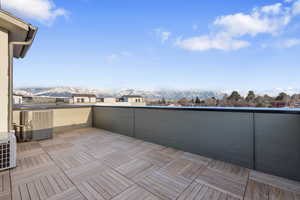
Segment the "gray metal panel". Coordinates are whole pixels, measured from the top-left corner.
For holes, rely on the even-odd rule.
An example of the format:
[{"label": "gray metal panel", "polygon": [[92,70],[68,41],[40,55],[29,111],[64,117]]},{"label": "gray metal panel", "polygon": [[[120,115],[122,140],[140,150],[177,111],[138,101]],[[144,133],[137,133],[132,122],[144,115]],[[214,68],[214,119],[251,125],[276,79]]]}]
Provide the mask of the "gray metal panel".
[{"label": "gray metal panel", "polygon": [[255,148],[256,168],[257,170],[300,181],[300,115],[284,114],[255,114],[255,143],[256,141]]},{"label": "gray metal panel", "polygon": [[237,113],[222,112],[200,111],[183,111],[155,109],[141,109],[135,108],[135,136],[140,139],[184,150],[190,152],[195,153],[213,158],[230,162],[246,167],[251,168],[253,167],[253,114],[249,113]]},{"label": "gray metal panel", "polygon": [[106,107],[108,108],[102,107],[93,107],[93,123],[94,127],[95,127],[107,130],[125,135],[134,137],[134,129],[133,131],[134,123],[134,110],[129,108],[116,108]]}]

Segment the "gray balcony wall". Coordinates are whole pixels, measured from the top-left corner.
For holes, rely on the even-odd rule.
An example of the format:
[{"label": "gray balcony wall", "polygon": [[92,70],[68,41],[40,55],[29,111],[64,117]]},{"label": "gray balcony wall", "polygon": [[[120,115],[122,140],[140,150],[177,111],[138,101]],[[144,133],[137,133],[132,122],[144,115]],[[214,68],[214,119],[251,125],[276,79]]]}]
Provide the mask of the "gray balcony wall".
[{"label": "gray balcony wall", "polygon": [[247,113],[206,112],[190,111],[162,110],[144,109],[135,109],[135,137],[141,139],[152,142],[184,150],[189,152],[198,154],[216,159],[229,161],[248,168],[253,167],[253,161],[252,157],[253,151],[253,139],[252,134],[253,130],[252,121],[253,119],[251,114]]},{"label": "gray balcony wall", "polygon": [[257,170],[293,179],[300,181],[300,115],[290,114],[281,114],[255,113],[255,166]]},{"label": "gray balcony wall", "polygon": [[176,148],[190,152],[239,165],[245,167],[300,181],[300,114],[292,114],[266,113],[262,110],[229,110],[185,109],[180,109],[133,107],[107,107],[93,106],[93,126],[151,142]]},{"label": "gray balcony wall", "polygon": [[93,110],[93,127],[97,127],[117,133],[118,133],[129,136],[134,137],[134,109],[126,108],[122,108],[98,107],[94,107]]}]

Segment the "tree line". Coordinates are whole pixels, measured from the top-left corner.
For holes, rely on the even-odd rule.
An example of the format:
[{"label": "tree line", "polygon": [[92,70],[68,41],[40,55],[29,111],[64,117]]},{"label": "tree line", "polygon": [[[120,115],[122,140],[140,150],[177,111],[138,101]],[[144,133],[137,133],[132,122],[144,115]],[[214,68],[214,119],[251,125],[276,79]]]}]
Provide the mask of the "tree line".
[{"label": "tree line", "polygon": [[286,107],[300,107],[300,94],[289,95],[283,92],[279,93],[276,97],[272,97],[268,95],[258,95],[253,91],[249,91],[247,95],[243,96],[237,91],[233,91],[230,95],[226,94],[221,99],[213,97],[204,99],[199,98],[197,96],[191,99],[185,98],[178,100],[168,100],[164,98],[160,99],[161,100],[153,101],[149,102],[149,105],[170,106],[205,106],[226,107],[267,107],[271,108]]}]

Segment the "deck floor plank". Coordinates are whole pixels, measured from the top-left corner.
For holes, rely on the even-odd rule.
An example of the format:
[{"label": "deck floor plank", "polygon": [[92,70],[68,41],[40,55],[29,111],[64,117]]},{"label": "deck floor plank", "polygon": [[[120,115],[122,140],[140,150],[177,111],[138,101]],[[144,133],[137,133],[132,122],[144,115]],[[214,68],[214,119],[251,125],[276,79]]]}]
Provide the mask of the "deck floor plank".
[{"label": "deck floor plank", "polygon": [[6,200],[10,200],[11,198],[11,188],[10,183],[11,185],[10,178],[10,174],[8,170],[6,171],[0,172],[0,199]]},{"label": "deck floor plank", "polygon": [[212,200],[300,200],[300,183],[265,174],[220,161],[147,142],[103,130],[91,128],[86,128],[55,134],[53,139],[37,142],[22,143],[18,144],[17,157],[17,168],[0,172],[0,200],[106,200]]}]

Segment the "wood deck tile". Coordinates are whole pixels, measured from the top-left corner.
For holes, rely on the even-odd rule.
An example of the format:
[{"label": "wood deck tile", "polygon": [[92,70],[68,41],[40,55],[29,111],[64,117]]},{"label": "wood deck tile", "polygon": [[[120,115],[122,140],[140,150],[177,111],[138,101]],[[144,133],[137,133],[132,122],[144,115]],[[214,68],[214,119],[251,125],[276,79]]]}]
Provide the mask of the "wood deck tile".
[{"label": "wood deck tile", "polygon": [[46,200],[86,200],[86,199],[76,188],[72,188],[68,190],[54,196]]},{"label": "wood deck tile", "polygon": [[287,191],[277,188],[270,186],[269,195],[269,200],[296,200],[296,195],[293,193],[289,191]]},{"label": "wood deck tile", "polygon": [[160,199],[146,190],[136,185],[135,185],[131,187],[117,196],[112,199],[113,200],[158,200]]},{"label": "wood deck tile", "polygon": [[196,162],[204,165],[208,165],[212,160],[212,159],[198,155],[186,152],[184,152],[181,157],[181,158],[193,161],[194,162]]},{"label": "wood deck tile", "polygon": [[185,159],[179,158],[181,159],[177,159],[171,162],[161,169],[160,168],[160,172],[166,173],[172,176],[181,176],[191,181],[192,181],[197,177],[199,176],[201,171],[205,168],[205,165]]},{"label": "wood deck tile", "polygon": [[71,150],[74,145],[70,143],[59,143],[61,144],[57,144],[46,146],[44,146],[43,149],[47,152],[51,154],[52,153],[61,153],[63,151],[67,151]]},{"label": "wood deck tile", "polygon": [[129,157],[126,153],[118,152],[115,152],[108,154],[99,160],[102,162],[112,167],[112,168],[116,168],[123,164],[125,164],[131,161],[133,159]]},{"label": "wood deck tile", "polygon": [[132,182],[124,176],[113,170],[108,170],[96,175],[91,177],[87,180],[78,184],[78,187],[80,191],[84,194],[87,199],[95,199],[102,200],[100,199],[110,200],[110,199],[124,191],[132,185],[133,185],[133,182]]},{"label": "wood deck tile", "polygon": [[246,192],[245,195],[244,200],[268,200],[269,194],[269,190],[268,186],[262,183],[261,183],[251,180],[248,181]]},{"label": "wood deck tile", "polygon": [[173,159],[173,158],[167,155],[156,150],[152,150],[152,151],[144,153],[137,157],[146,160],[159,167],[162,167],[166,165],[172,161]]},{"label": "wood deck tile", "polygon": [[208,186],[200,183],[194,182],[179,196],[178,200],[238,200],[238,198],[234,197],[222,192],[215,189],[211,188]]},{"label": "wood deck tile", "polygon": [[52,156],[54,160],[54,161],[61,169],[66,170],[73,168],[80,167],[78,166],[84,165],[89,162],[91,162],[95,160],[92,156],[87,153],[83,152],[68,152],[70,153],[65,153],[61,155],[58,154],[54,156]]},{"label": "wood deck tile", "polygon": [[14,185],[24,183],[31,181],[43,176],[46,176],[53,173],[59,173],[60,171],[60,170],[54,163],[47,165],[38,167],[33,170],[26,170],[19,173],[20,172],[15,173],[11,173],[11,177],[12,185]]},{"label": "wood deck tile", "polygon": [[299,193],[300,195],[300,182],[298,182],[290,180],[283,178],[278,177],[260,172],[252,170],[251,170],[249,179],[259,182],[269,185],[270,185],[276,188],[281,188],[281,189],[297,193],[297,194]]},{"label": "wood deck tile", "polygon": [[296,193],[278,188],[274,187],[273,186],[258,182],[250,179],[248,183],[246,191],[244,200],[297,200],[299,197]]},{"label": "wood deck tile", "polygon": [[27,143],[18,143],[17,148],[17,156],[19,157],[31,155],[34,155],[38,153],[43,153],[44,151],[42,149],[41,145],[37,142],[29,142]]},{"label": "wood deck tile", "polygon": [[161,149],[160,152],[165,154],[173,158],[177,158],[185,153],[183,151],[172,148],[166,148],[168,147]]},{"label": "wood deck tile", "polygon": [[55,138],[45,140],[39,141],[39,144],[43,147],[55,145],[60,144],[66,143],[63,139],[58,137],[53,137]]},{"label": "wood deck tile", "polygon": [[55,134],[53,139],[37,142],[22,143],[18,144],[17,159],[17,168],[0,173],[0,200],[24,200],[29,199],[62,200],[66,199],[75,200],[118,200],[122,199],[129,200],[170,200],[174,199],[183,200],[223,200],[235,200],[239,199],[252,200],[300,200],[300,183],[293,181],[253,171],[234,165],[170,148],[102,130],[91,128],[73,130],[59,134]]},{"label": "wood deck tile", "polygon": [[140,186],[154,194],[160,198],[166,200],[174,200],[183,192],[185,188],[187,188],[190,182],[183,178],[176,176],[176,177],[161,173],[157,172],[155,172],[150,175],[139,181],[138,184]]},{"label": "wood deck tile", "polygon": [[195,180],[199,183],[202,183],[220,191],[221,191],[237,198],[241,198],[243,197],[246,186],[247,180],[232,179],[232,177],[228,176],[227,175],[217,171],[208,168],[202,171],[201,175]]},{"label": "wood deck tile", "polygon": [[115,169],[118,171],[122,174],[135,182],[139,181],[140,180],[149,175],[155,171],[157,171],[159,168],[156,166],[147,161],[139,159],[134,159],[129,162],[124,164],[117,168]]},{"label": "wood deck tile", "polygon": [[0,199],[3,200],[10,200],[11,198],[11,188],[10,175],[8,170],[6,171],[0,172]]},{"label": "wood deck tile", "polygon": [[48,154],[44,153],[40,153],[32,155],[31,155],[20,157],[22,156],[18,156],[17,159],[17,167],[11,170],[11,172],[14,176],[15,175],[19,173],[24,173],[27,171],[34,170],[41,167],[45,167],[50,165],[54,165],[54,164]]},{"label": "wood deck tile", "polygon": [[112,148],[108,145],[103,145],[105,146],[100,145],[100,146],[97,147],[99,148],[93,148],[85,146],[86,148],[85,152],[86,151],[89,154],[95,158],[100,160],[104,157],[110,154],[118,152],[117,150]]},{"label": "wood deck tile", "polygon": [[70,182],[70,181],[62,172],[56,171],[57,172],[52,172],[47,174],[43,174],[39,176],[32,177],[29,179],[23,180],[20,182],[13,182],[12,184],[13,188],[12,193],[13,200],[18,199],[27,199],[31,200],[38,199],[57,199],[56,197],[63,195],[63,193],[72,188],[75,189],[74,185]]},{"label": "wood deck tile", "polygon": [[227,163],[226,163],[222,161],[213,160],[208,166],[209,169],[215,170],[225,175],[230,177],[238,182],[243,182],[247,180],[249,176],[250,170],[239,166]]},{"label": "wood deck tile", "polygon": [[91,178],[92,177],[97,175],[105,171],[111,169],[99,161],[92,161],[94,162],[90,162],[75,168],[71,168],[71,169],[65,171],[68,176],[73,182],[78,183],[82,182]]}]

